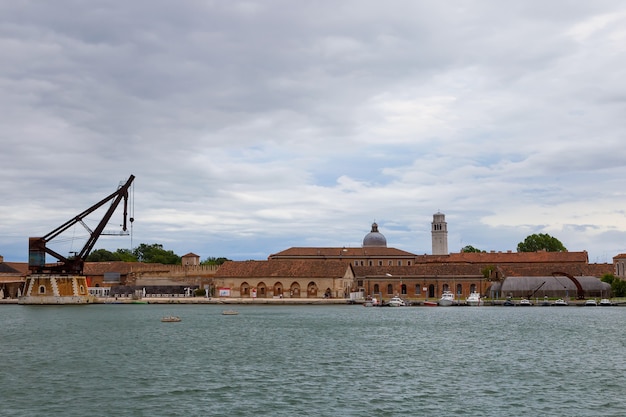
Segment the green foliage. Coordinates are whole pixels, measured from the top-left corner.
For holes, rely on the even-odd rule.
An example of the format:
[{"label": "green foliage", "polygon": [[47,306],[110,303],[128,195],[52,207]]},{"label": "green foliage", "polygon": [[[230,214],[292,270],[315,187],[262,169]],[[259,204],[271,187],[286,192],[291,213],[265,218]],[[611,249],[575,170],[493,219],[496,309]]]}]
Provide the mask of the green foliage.
[{"label": "green foliage", "polygon": [[137,262],[137,258],[130,249],[117,249],[115,253],[120,259],[121,260],[125,262]]},{"label": "green foliage", "polygon": [[483,277],[488,279],[491,278],[491,275],[494,270],[495,272],[495,266],[491,265],[489,265],[487,266],[481,270],[481,272],[483,275]]},{"label": "green foliage", "polygon": [[204,265],[221,265],[225,262],[230,260],[230,259],[223,257],[209,257],[199,264]]},{"label": "green foliage", "polygon": [[486,251],[478,249],[470,245],[467,245],[461,249],[461,252],[468,253],[485,253]]},{"label": "green foliage", "polygon": [[611,290],[613,297],[626,297],[626,281],[620,279],[620,278],[616,277],[612,274],[604,274],[601,278],[602,281],[611,284]]},{"label": "green foliage", "polygon": [[117,249],[116,252],[111,252],[105,249],[98,249],[93,251],[86,259],[87,262],[108,262],[115,261],[134,262],[138,260],[136,258],[129,249]]},{"label": "green foliage", "polygon": [[137,259],[138,261],[147,263],[176,264],[181,264],[181,257],[177,255],[171,250],[166,251],[161,244],[152,244],[150,245],[141,243],[138,247],[133,250],[133,254]]},{"label": "green foliage", "polygon": [[517,252],[534,252],[544,250],[550,252],[566,252],[567,250],[561,242],[557,239],[547,234],[535,234],[527,236],[525,240],[517,245]]},{"label": "green foliage", "polygon": [[206,290],[203,288],[199,288],[195,290],[195,296],[199,297],[207,295],[206,294]]}]

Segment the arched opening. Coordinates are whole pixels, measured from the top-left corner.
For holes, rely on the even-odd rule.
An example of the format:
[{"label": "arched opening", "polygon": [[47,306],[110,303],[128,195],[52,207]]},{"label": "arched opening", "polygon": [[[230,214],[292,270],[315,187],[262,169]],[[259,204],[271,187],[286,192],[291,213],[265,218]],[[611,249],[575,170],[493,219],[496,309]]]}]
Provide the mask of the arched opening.
[{"label": "arched opening", "polygon": [[428,297],[431,298],[435,297],[435,288],[434,284],[430,284],[428,288]]},{"label": "arched opening", "polygon": [[380,288],[379,284],[375,284],[374,287],[374,294],[376,294],[380,293]]},{"label": "arched opening", "polygon": [[402,295],[406,295],[407,293],[407,288],[406,284],[402,284],[401,287],[401,293]]},{"label": "arched opening", "polygon": [[421,293],[421,288],[419,284],[416,284],[415,287],[415,295],[420,295]]},{"label": "arched opening", "polygon": [[448,284],[446,283],[447,284],[443,284],[443,292],[450,291],[450,288]]},{"label": "arched opening", "polygon": [[462,286],[461,284],[457,284],[456,288],[456,292],[457,296],[460,296],[462,293]]},{"label": "arched opening", "polygon": [[44,294],[46,293],[46,289],[44,285],[40,285],[38,291],[39,294]]},{"label": "arched opening", "polygon": [[262,282],[260,282],[257,286],[257,297],[260,298],[266,298],[267,296],[267,290],[266,285]]},{"label": "arched opening", "polygon": [[476,292],[476,284],[471,284],[470,287],[470,293],[472,293]]},{"label": "arched opening", "polygon": [[80,285],[79,288],[79,294],[85,294],[85,287],[82,285]]},{"label": "arched opening", "polygon": [[283,287],[282,283],[278,282],[274,284],[273,289],[273,293],[274,297],[278,297],[282,298],[283,296]]},{"label": "arched opening", "polygon": [[315,282],[312,281],[308,283],[307,288],[307,297],[313,298],[317,297],[318,289],[318,288]]},{"label": "arched opening", "polygon": [[247,282],[243,282],[240,286],[240,297],[245,298],[249,298],[250,296],[250,286]]},{"label": "arched opening", "polygon": [[327,288],[324,293],[324,298],[332,298],[332,293],[330,288]]},{"label": "arched opening", "polygon": [[392,295],[393,293],[393,286],[392,284],[388,284],[387,287],[387,293],[388,295]]},{"label": "arched opening", "polygon": [[299,298],[300,296],[300,285],[296,282],[295,282],[291,284],[290,291],[290,297],[295,298]]}]

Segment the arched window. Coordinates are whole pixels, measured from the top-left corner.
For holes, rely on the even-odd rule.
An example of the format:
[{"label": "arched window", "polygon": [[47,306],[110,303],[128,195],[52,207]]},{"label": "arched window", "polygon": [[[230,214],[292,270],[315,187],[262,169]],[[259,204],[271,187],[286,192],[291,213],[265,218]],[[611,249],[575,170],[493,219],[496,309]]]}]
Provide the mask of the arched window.
[{"label": "arched window", "polygon": [[421,289],[419,284],[416,284],[415,287],[415,295],[420,295],[420,293]]},{"label": "arched window", "polygon": [[375,294],[380,292],[380,289],[379,284],[375,284],[374,287],[374,292]]},{"label": "arched window", "polygon": [[401,287],[401,294],[406,295],[407,293],[407,288],[406,284],[402,284]]},{"label": "arched window", "polygon": [[40,285],[39,288],[39,294],[44,294],[46,293],[46,289],[44,285]]},{"label": "arched window", "polygon": [[462,286],[461,284],[457,284],[456,291],[457,295],[461,295],[462,293]]},{"label": "arched window", "polygon": [[387,294],[393,294],[393,288],[392,284],[388,284],[387,287]]}]

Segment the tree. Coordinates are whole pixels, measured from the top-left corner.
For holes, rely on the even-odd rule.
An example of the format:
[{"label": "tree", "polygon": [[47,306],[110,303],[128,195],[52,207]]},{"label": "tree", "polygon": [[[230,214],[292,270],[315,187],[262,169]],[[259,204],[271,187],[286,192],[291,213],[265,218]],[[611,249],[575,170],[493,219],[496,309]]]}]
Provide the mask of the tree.
[{"label": "tree", "polygon": [[486,251],[478,249],[470,245],[467,245],[461,249],[461,252],[468,253],[485,253]]},{"label": "tree", "polygon": [[529,235],[523,242],[518,243],[517,248],[517,252],[534,252],[544,250],[550,252],[566,252],[567,250],[561,242],[557,239],[547,234],[538,234]]},{"label": "tree", "polygon": [[120,260],[117,255],[105,249],[98,249],[91,252],[90,254],[86,259],[87,262],[101,262],[116,261]]},{"label": "tree", "polygon": [[221,265],[225,262],[230,260],[230,259],[223,257],[209,257],[199,264],[204,265]]},{"label": "tree", "polygon": [[171,250],[166,251],[161,244],[154,244],[148,245],[143,243],[133,250],[133,254],[137,259],[138,261],[148,263],[175,264],[181,264],[181,257],[177,255]]},{"label": "tree", "polygon": [[601,281],[611,284],[611,291],[614,297],[622,297],[626,296],[626,281],[620,279],[612,274],[605,274],[601,277]]}]

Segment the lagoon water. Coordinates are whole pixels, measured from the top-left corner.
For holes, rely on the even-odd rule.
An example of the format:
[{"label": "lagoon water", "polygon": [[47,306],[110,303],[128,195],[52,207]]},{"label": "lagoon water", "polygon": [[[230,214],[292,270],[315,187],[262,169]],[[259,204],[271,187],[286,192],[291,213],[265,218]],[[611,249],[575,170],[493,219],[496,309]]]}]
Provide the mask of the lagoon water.
[{"label": "lagoon water", "polygon": [[[553,307],[365,308],[358,306],[236,306],[239,316],[222,315],[223,305],[177,305],[0,306],[0,416],[360,416],[455,415],[480,416],[526,415],[535,416],[626,416],[626,307]],[[161,316],[178,314],[183,320],[178,323],[161,323]]]}]

